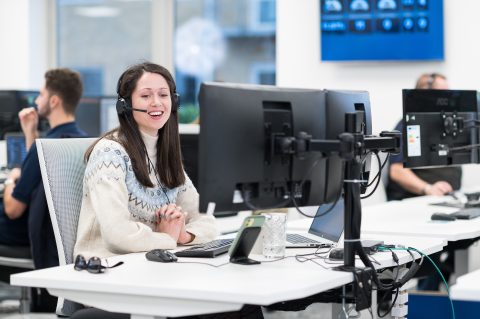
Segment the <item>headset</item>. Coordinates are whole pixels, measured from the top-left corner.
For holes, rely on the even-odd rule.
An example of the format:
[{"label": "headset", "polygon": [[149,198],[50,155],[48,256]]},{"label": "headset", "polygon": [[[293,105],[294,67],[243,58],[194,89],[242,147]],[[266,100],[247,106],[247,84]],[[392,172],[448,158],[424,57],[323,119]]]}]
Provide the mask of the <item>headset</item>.
[{"label": "headset", "polygon": [[434,73],[428,75],[427,83],[427,87],[428,89],[432,89],[433,87],[433,85],[436,79],[436,74]]},{"label": "headset", "polygon": [[[118,115],[126,115],[133,111],[147,113],[147,110],[135,108],[132,107],[130,98],[125,98],[121,96],[120,92],[120,88],[125,72],[120,77],[117,83],[117,95],[116,110]],[[171,112],[176,113],[180,106],[180,95],[176,92],[174,92],[171,98],[172,103],[172,107]]]},{"label": "headset", "polygon": [[[129,114],[133,111],[147,113],[147,110],[135,108],[132,107],[130,99],[122,97],[120,93],[120,88],[125,71],[120,77],[117,83],[117,94],[116,111],[119,116],[125,116]],[[160,181],[160,176],[159,178],[158,173],[155,169],[155,166],[150,159],[147,151],[144,144],[143,145],[145,155],[148,160],[149,171],[150,173],[152,168],[155,172],[155,176],[158,185],[162,190],[167,199],[167,203],[171,205],[171,202],[165,189],[165,188]],[[180,106],[180,95],[176,92],[174,92],[171,98],[172,102],[172,108],[171,112],[175,114]],[[128,125],[132,126],[131,119],[130,117],[126,117]],[[137,134],[135,134],[135,138],[142,141],[141,137]]]}]

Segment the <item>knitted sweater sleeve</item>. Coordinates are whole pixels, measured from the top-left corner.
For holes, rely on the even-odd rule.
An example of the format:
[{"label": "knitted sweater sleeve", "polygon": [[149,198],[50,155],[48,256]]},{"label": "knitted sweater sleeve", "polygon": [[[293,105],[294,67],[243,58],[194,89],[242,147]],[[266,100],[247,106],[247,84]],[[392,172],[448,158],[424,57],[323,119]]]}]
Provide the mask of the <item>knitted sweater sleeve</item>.
[{"label": "knitted sweater sleeve", "polygon": [[179,206],[181,206],[183,211],[187,213],[186,220],[186,230],[196,236],[190,244],[195,244],[207,242],[213,240],[218,235],[218,231],[216,225],[214,217],[199,213],[199,195],[193,184],[186,174],[186,182],[179,190],[176,203]]}]

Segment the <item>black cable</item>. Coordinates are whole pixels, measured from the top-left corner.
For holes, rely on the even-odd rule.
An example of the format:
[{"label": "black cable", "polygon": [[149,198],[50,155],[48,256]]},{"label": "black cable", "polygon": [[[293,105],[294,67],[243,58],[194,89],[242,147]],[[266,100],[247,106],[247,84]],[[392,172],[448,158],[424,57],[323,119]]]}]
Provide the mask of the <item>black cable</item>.
[{"label": "black cable", "polygon": [[478,124],[480,124],[480,120],[472,119],[468,119],[463,121],[465,123],[467,123],[472,122]]},{"label": "black cable", "polygon": [[272,206],[264,207],[259,207],[252,204],[251,201],[250,197],[251,191],[245,191],[245,189],[242,193],[245,205],[251,210],[267,210],[271,209],[282,208],[288,205],[288,204],[291,200],[291,197],[288,197],[288,199],[282,202],[280,202]]},{"label": "black cable", "polygon": [[378,153],[375,153],[377,157],[379,164],[379,170],[377,174],[371,182],[365,187],[367,187],[371,186],[374,181],[378,178],[377,182],[373,190],[368,194],[362,197],[361,198],[361,199],[365,199],[373,195],[378,187],[381,181],[382,172],[384,167],[388,161],[389,159],[390,153],[388,153],[388,154],[383,163],[384,164],[380,164],[381,161],[379,155],[378,157]]},{"label": "black cable", "polygon": [[[396,288],[395,296],[393,301],[388,308],[385,313],[381,314],[380,311],[380,307],[377,307],[377,315],[379,318],[383,318],[390,313],[393,308],[398,297],[399,292],[399,288]],[[388,293],[385,293],[382,298],[378,305],[380,305],[385,301],[385,297],[388,296]]]},{"label": "black cable", "polygon": [[[342,188],[340,188],[340,190],[335,200],[329,208],[324,212],[320,214],[319,215],[318,209],[316,213],[316,214],[312,216],[307,214],[301,210],[292,194],[293,194],[293,191],[290,192],[290,196],[295,208],[296,208],[297,212],[306,217],[309,218],[323,217],[324,216],[331,212],[341,197],[342,193]],[[310,168],[305,175],[300,184],[300,189],[303,189],[303,185],[306,180],[306,179],[310,174],[313,169],[318,163],[322,158],[323,157],[319,157]],[[343,164],[342,172],[344,172],[344,166]],[[342,175],[342,179],[343,181],[343,177]]]},{"label": "black cable", "polygon": [[[397,266],[397,270],[395,276],[395,277],[392,282],[392,286],[393,288],[395,282],[397,282],[399,275],[400,270],[399,259],[396,253],[390,248],[387,249],[392,253],[392,258],[395,262]],[[380,313],[380,307],[377,308],[377,316],[381,318],[385,317],[387,314],[391,312],[398,296],[399,291],[399,287],[397,287],[395,297],[393,301],[386,312],[382,315]],[[382,298],[383,299],[379,302],[379,306],[382,304],[385,298],[384,297],[389,294],[386,293]],[[390,290],[393,291],[393,290],[394,289]]]},{"label": "black cable", "polygon": [[160,181],[160,179],[158,175],[158,173],[148,154],[149,153],[145,153],[149,163],[149,172],[151,166],[154,171],[154,174],[158,185],[162,190],[167,199],[167,203],[170,204],[171,204],[171,202],[163,185]]},{"label": "black cable", "polygon": [[177,261],[176,264],[197,264],[206,265],[217,268],[224,266],[230,263],[231,262],[224,263],[219,265],[215,265],[207,263],[195,262],[187,262]]},{"label": "black cable", "polygon": [[480,144],[473,144],[469,145],[463,146],[448,148],[449,153],[450,152],[455,151],[467,150],[476,149],[480,148]]},{"label": "black cable", "polygon": [[138,130],[135,129],[130,115],[126,114],[125,116],[128,124],[131,130],[136,133],[133,134],[137,140],[137,141],[141,146],[146,157],[148,162],[148,169],[149,173],[151,172],[151,168],[153,169],[155,174],[154,174],[157,181],[158,185],[162,190],[167,199],[167,203],[171,205],[171,202],[165,190],[163,185],[160,181],[158,174],[158,172],[155,167],[151,161],[145,144],[143,140],[139,134],[138,135]]}]

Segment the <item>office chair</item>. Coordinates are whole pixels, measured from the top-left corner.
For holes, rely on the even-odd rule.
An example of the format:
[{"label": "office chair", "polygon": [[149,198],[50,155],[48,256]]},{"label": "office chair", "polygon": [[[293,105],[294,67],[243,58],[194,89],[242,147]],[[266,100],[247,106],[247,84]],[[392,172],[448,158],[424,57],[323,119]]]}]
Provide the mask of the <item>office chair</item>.
[{"label": "office chair", "polygon": [[[64,265],[73,263],[73,251],[76,238],[77,227],[81,206],[82,198],[83,178],[86,165],[84,161],[84,156],[86,149],[96,140],[93,138],[70,138],[66,139],[37,139],[36,143],[43,183],[58,252],[59,264]],[[58,300],[56,312],[58,316],[69,316],[78,309],[83,308],[82,305],[60,298]]]},{"label": "office chair", "polygon": [[[36,143],[44,188],[55,238],[58,253],[59,265],[73,264],[74,260],[73,252],[75,243],[83,193],[83,179],[86,166],[84,159],[85,150],[97,139],[93,138],[68,138],[64,139],[37,139]],[[91,308],[84,309],[83,305],[59,297],[56,312],[57,316],[72,316],[72,318],[84,319],[103,318],[108,319],[112,318],[121,319],[129,317],[128,315],[107,312],[102,310]]]},{"label": "office chair", "polygon": [[[31,260],[30,246],[12,246],[0,245],[0,273],[7,275],[34,269],[33,261]],[[19,294],[17,289],[10,287],[3,287],[0,296],[0,301],[7,300],[20,300],[20,306],[19,311],[22,313],[26,313],[30,311],[31,301],[30,287],[22,287]]]}]

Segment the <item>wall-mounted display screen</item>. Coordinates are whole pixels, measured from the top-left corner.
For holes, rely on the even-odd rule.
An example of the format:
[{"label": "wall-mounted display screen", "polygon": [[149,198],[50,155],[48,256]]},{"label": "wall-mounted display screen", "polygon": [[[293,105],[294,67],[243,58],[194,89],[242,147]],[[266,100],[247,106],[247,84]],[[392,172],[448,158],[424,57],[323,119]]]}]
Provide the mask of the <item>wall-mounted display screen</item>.
[{"label": "wall-mounted display screen", "polygon": [[443,13],[443,0],[320,0],[321,61],[386,60],[444,60]]}]

